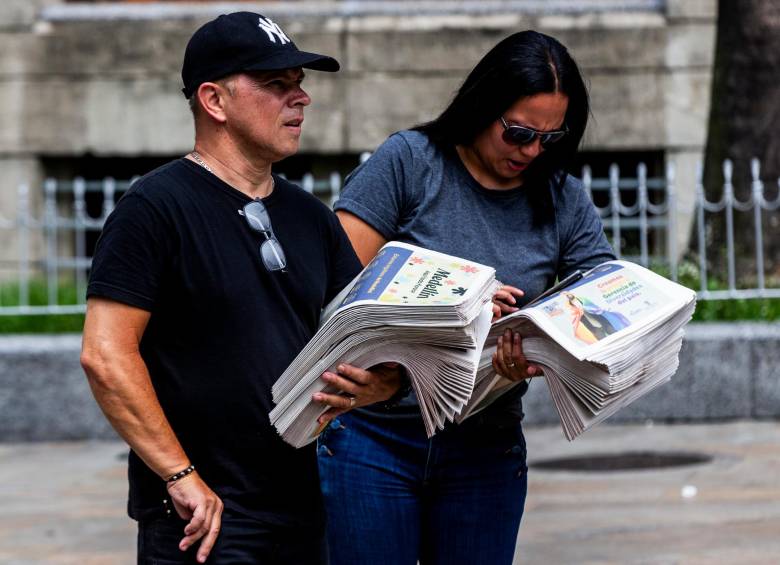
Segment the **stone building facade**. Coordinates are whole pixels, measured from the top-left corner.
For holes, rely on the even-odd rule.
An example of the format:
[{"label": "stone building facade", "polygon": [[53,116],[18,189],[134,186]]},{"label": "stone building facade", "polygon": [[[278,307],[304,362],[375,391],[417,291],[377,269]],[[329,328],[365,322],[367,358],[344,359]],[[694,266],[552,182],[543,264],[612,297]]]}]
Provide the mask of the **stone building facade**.
[{"label": "stone building facade", "polygon": [[404,0],[233,2],[67,2],[63,0],[5,0],[0,21],[0,216],[12,216],[18,182],[30,183],[34,199],[45,176],[130,176],[158,162],[184,153],[192,146],[193,132],[188,106],[180,92],[180,68],[184,45],[194,29],[217,14],[238,9],[253,9],[273,18],[304,48],[334,55],[343,65],[339,74],[310,73],[306,85],[315,102],[308,114],[298,166],[321,171],[354,167],[359,153],[374,149],[389,133],[435,116],[444,107],[467,72],[495,42],[514,31],[531,28],[551,34],[567,45],[581,66],[590,85],[593,114],[585,145],[586,155],[596,160],[641,157],[678,163],[680,197],[692,194],[694,163],[701,157],[705,141],[716,16],[715,0],[520,0],[408,1]]}]

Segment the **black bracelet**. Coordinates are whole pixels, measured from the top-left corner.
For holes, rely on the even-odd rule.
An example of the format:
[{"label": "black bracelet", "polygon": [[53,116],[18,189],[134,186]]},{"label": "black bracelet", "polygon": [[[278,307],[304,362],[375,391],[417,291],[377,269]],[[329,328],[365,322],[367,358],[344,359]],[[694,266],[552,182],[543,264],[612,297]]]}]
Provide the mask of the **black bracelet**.
[{"label": "black bracelet", "polygon": [[194,472],[195,470],[195,466],[191,464],[186,468],[170,476],[166,481],[167,483],[171,483],[176,481]]},{"label": "black bracelet", "polygon": [[385,410],[390,410],[398,406],[402,400],[408,396],[412,390],[411,382],[404,367],[399,365],[402,374],[401,377],[402,380],[400,388],[387,400],[378,404],[378,406]]}]

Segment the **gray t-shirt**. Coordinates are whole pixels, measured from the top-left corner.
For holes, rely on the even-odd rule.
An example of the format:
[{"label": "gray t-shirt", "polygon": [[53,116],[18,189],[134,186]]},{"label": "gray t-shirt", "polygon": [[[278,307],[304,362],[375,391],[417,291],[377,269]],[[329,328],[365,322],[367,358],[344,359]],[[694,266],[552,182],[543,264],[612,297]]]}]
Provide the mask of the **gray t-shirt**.
[{"label": "gray t-shirt", "polygon": [[[532,299],[561,278],[578,269],[584,270],[614,258],[600,219],[580,181],[571,176],[549,186],[524,185],[511,190],[491,190],[480,185],[468,172],[454,149],[444,149],[432,143],[425,134],[415,131],[401,131],[389,137],[368,160],[349,175],[335,209],[352,213],[374,228],[388,240],[402,241],[485,264],[494,267],[501,282],[520,288],[526,293],[522,303]],[[537,193],[529,199],[530,191],[546,191],[548,195]],[[543,211],[539,201],[547,203]]]}]

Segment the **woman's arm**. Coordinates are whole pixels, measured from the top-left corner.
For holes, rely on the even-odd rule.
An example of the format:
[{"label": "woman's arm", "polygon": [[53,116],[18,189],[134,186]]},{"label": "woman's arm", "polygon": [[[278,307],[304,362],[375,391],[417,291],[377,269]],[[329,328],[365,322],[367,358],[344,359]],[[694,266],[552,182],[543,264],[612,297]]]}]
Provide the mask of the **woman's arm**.
[{"label": "woman's arm", "polygon": [[387,242],[383,235],[357,216],[349,212],[338,210],[336,214],[351,243],[363,266],[366,266],[377,253],[382,246]]}]

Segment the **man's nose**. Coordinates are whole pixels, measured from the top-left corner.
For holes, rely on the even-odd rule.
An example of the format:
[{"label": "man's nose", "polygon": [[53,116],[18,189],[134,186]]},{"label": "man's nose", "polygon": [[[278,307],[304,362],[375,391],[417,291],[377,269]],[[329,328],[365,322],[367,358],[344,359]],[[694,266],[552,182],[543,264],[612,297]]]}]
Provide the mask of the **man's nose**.
[{"label": "man's nose", "polygon": [[302,106],[307,106],[311,103],[311,99],[307,92],[305,91],[299,86],[296,90],[292,95],[290,105],[293,106],[301,105]]}]

